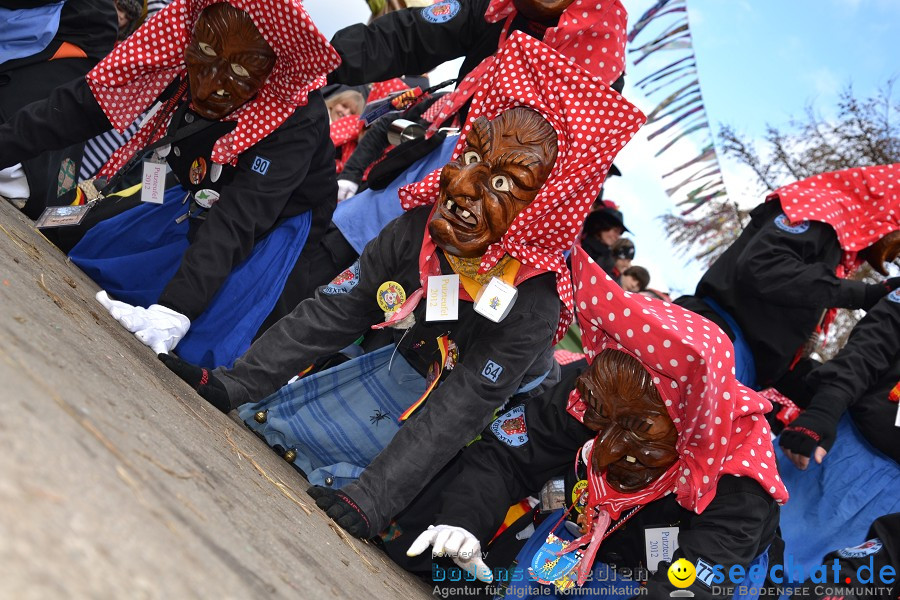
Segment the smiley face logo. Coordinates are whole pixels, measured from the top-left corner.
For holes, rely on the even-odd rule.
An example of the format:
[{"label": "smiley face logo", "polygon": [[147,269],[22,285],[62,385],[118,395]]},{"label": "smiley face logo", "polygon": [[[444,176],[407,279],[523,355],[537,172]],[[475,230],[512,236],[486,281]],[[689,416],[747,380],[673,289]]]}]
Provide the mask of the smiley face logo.
[{"label": "smiley face logo", "polygon": [[693,584],[696,578],[696,570],[693,564],[687,560],[682,558],[672,563],[668,570],[668,578],[671,584],[677,588],[686,588]]}]

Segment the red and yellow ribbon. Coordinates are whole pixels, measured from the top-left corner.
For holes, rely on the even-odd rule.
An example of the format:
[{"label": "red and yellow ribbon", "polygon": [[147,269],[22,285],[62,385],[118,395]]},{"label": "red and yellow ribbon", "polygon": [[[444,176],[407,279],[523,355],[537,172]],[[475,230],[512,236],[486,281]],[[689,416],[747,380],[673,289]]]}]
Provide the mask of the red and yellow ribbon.
[{"label": "red and yellow ribbon", "polygon": [[436,386],[440,379],[447,361],[447,357],[449,353],[449,347],[450,341],[448,335],[443,335],[437,338],[438,347],[441,353],[441,359],[440,364],[436,369],[436,375],[420,398],[398,417],[401,422],[407,420],[419,407],[427,398],[430,393]]}]

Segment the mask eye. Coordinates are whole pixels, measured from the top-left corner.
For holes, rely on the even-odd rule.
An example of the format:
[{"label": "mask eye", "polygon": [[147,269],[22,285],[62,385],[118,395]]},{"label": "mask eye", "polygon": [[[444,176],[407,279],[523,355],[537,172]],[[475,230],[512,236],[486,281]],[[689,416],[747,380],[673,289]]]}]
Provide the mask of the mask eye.
[{"label": "mask eye", "polygon": [[481,157],[477,152],[473,151],[469,151],[464,153],[463,160],[463,164],[467,165],[483,161]]},{"label": "mask eye", "polygon": [[511,187],[511,183],[510,179],[506,176],[502,175],[497,175],[492,177],[491,182],[492,187],[496,190],[501,191],[510,191]]},{"label": "mask eye", "polygon": [[208,56],[216,56],[216,51],[208,44],[202,42],[198,42],[198,46],[202,53]]},{"label": "mask eye", "polygon": [[249,72],[242,66],[236,63],[231,63],[230,67],[233,72],[237,75],[241,77],[249,77]]}]

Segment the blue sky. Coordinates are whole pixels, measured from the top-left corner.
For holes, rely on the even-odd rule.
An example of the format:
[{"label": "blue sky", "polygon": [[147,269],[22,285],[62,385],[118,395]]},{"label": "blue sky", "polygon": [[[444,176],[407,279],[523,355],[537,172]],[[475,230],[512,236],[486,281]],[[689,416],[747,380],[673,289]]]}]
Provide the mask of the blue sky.
[{"label": "blue sky", "polygon": [[[730,124],[751,140],[763,137],[767,123],[784,128],[793,117],[801,117],[810,102],[827,119],[842,87],[850,82],[859,97],[871,96],[893,76],[900,76],[900,0],[687,0],[704,104],[714,134],[721,124]],[[676,209],[663,190],[674,182],[660,177],[673,166],[692,158],[705,139],[699,137],[695,143],[680,143],[660,159],[652,157],[660,141],[646,142],[646,131],[639,135],[621,152],[616,162],[625,175],[607,183],[607,197],[620,203],[637,247],[636,263],[651,269],[651,286],[682,293],[691,292],[703,270],[686,257],[676,255],[664,237],[657,216]],[[330,37],[338,28],[367,19],[368,10],[363,0],[306,0],[305,5],[325,35]],[[730,197],[746,207],[763,200],[750,174],[726,160],[723,167]],[[650,59],[635,68],[629,60],[625,96],[647,113],[663,95],[646,98],[630,85],[654,70]],[[631,23],[655,2],[651,0],[623,0]],[[454,75],[459,64],[446,67],[433,78],[438,81]],[[660,60],[675,60],[682,53],[660,53]],[[646,43],[657,29],[647,30],[642,37]],[[900,102],[900,89],[894,96]]]}]

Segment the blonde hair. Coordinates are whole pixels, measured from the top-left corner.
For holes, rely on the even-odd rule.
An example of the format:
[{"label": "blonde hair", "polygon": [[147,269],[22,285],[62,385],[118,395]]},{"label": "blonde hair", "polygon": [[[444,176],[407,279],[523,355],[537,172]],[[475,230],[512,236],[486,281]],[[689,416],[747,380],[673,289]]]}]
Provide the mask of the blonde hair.
[{"label": "blonde hair", "polygon": [[344,103],[350,106],[351,114],[358,115],[362,114],[365,104],[365,100],[361,93],[354,90],[345,90],[345,91],[332,95],[325,102],[332,122],[341,117],[332,114],[332,110],[337,104]]}]

